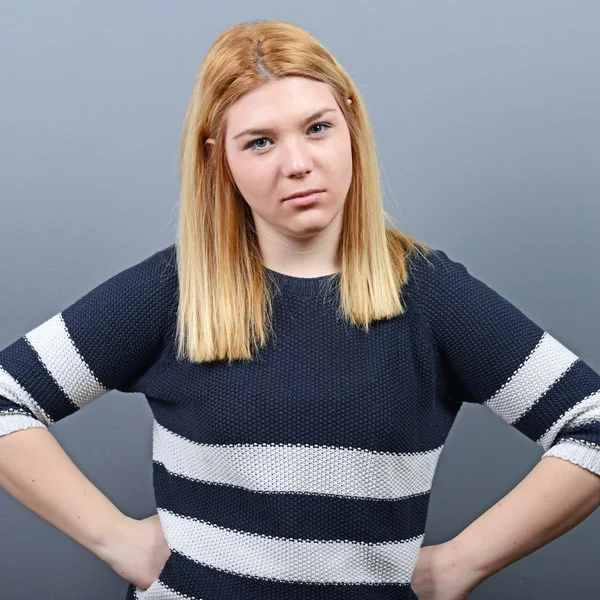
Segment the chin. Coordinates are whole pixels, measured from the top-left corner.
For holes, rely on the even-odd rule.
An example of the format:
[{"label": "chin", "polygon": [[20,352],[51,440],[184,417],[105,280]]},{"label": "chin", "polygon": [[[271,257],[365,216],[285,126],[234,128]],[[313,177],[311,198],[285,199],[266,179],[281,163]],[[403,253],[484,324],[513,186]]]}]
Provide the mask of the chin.
[{"label": "chin", "polygon": [[285,228],[298,234],[317,234],[325,230],[334,226],[336,220],[335,216],[332,218],[327,215],[306,215],[306,218],[299,218],[286,223]]}]

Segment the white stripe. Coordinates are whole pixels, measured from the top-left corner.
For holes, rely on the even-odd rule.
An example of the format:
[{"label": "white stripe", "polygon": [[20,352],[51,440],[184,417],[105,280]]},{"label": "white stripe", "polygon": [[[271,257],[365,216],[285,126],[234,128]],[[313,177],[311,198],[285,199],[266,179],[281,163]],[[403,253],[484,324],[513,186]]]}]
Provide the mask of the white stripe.
[{"label": "white stripe", "polygon": [[6,414],[0,415],[0,437],[7,435],[16,431],[23,430],[30,428],[47,428],[44,424],[30,416],[17,413],[13,414]]},{"label": "white stripe", "polygon": [[42,408],[24,388],[0,365],[0,395],[17,404],[28,408],[36,417],[40,421],[48,427],[55,423],[46,413]]},{"label": "white stripe", "polygon": [[597,422],[600,428],[600,391],[598,391],[579,402],[572,407],[559,418],[540,438],[537,443],[541,445],[545,451],[549,449],[559,433],[565,427],[575,427],[592,422]]},{"label": "white stripe", "polygon": [[160,580],[156,580],[152,585],[145,590],[135,587],[134,593],[136,599],[141,600],[201,600],[201,598],[182,595],[163,584]]},{"label": "white stripe", "polygon": [[181,553],[197,563],[244,576],[273,579],[280,581],[314,583],[375,584],[388,583],[403,584],[410,583],[424,535],[407,540],[372,544],[342,540],[307,540],[278,538],[274,536],[258,535],[223,528],[188,517],[177,515],[163,509],[158,509],[162,525],[170,548]]},{"label": "white stripe", "polygon": [[541,457],[544,458],[552,456],[560,458],[576,464],[600,476],[600,446],[591,445],[581,441],[562,440],[550,449]]},{"label": "white stripe", "polygon": [[426,452],[400,454],[367,451],[362,449],[299,445],[260,445],[252,444],[212,445],[193,442],[171,432],[155,421],[153,429],[153,460],[164,465],[169,472],[193,480],[234,486],[262,492],[290,492],[381,499],[397,499],[430,491],[435,470],[443,446]]},{"label": "white stripe", "polygon": [[37,354],[47,370],[74,405],[79,408],[96,399],[109,391],[97,379],[77,349],[67,329],[61,314],[59,313],[46,321],[28,333],[25,337]]},{"label": "white stripe", "polygon": [[543,395],[578,359],[576,355],[545,331],[538,344],[522,365],[499,391],[492,398],[485,402],[488,407],[511,425],[524,414],[532,408]]}]

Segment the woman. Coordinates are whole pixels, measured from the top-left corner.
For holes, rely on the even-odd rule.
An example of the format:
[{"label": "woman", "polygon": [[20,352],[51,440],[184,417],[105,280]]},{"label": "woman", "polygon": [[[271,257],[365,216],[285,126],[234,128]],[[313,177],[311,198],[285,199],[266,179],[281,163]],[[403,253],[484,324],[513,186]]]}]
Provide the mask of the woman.
[{"label": "woman", "polygon": [[[351,79],[325,48],[304,30],[282,21],[264,21],[233,26],[217,38],[202,64],[188,108],[181,146],[181,210],[177,242],[104,282],[71,305],[0,352],[0,484],[20,502],[96,554],[130,583],[127,599],[229,598],[462,600],[485,578],[575,526],[600,504],[600,376],[459,263],[385,223],[372,134],[361,98]],[[544,459],[515,490],[453,540],[422,548],[431,483],[444,442],[463,400],[486,405],[545,449]],[[153,476],[158,515],[140,521],[125,516],[79,472],[46,429],[112,389],[145,394],[153,413]]]}]

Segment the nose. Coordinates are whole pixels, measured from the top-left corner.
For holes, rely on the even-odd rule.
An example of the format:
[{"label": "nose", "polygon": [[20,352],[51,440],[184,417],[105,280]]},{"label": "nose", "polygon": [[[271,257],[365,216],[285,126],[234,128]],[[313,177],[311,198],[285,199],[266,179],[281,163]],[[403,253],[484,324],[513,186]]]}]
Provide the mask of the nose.
[{"label": "nose", "polygon": [[281,154],[281,158],[283,175],[287,177],[302,176],[313,170],[313,162],[308,144],[302,141],[293,140],[289,142],[284,146],[280,146],[282,149]]}]

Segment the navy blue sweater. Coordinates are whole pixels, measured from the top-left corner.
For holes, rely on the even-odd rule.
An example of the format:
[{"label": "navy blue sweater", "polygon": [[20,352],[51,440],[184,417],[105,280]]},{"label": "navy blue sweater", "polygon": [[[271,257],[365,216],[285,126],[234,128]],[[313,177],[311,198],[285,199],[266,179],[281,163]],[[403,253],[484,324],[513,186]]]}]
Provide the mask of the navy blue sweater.
[{"label": "navy blue sweater", "polygon": [[0,435],[31,427],[48,427],[110,390],[144,393],[153,413],[153,481],[158,511],[171,554],[159,578],[144,592],[130,583],[126,599],[271,600],[399,600],[417,597],[409,586],[424,534],[430,491],[438,459],[462,401],[484,404],[543,448],[546,456],[561,457],[600,475],[600,376],[546,331],[439,249],[410,263],[410,279],[403,292],[406,314],[374,323],[367,333],[338,317],[339,277],[298,278],[267,270],[275,282],[274,325],[277,337],[250,362],[192,364],[175,358],[174,339],[177,304],[177,275],[174,244],[120,272],[0,352]]}]

